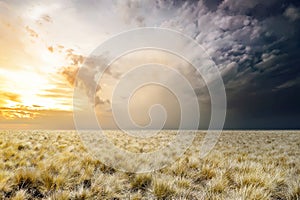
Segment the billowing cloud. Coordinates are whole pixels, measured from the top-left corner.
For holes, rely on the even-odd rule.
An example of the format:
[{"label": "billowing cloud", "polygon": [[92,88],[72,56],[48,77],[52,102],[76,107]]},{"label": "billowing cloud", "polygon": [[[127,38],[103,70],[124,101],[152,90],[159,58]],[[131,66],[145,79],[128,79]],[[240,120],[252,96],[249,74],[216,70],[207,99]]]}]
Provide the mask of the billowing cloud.
[{"label": "billowing cloud", "polygon": [[[6,89],[12,93],[1,92],[0,105],[13,101],[13,105],[23,104],[32,108],[19,108],[24,116],[31,109],[36,110],[30,103],[39,105],[38,101],[50,106],[46,109],[42,106],[41,110],[56,109],[67,109],[61,105],[68,104],[70,108],[72,92],[79,69],[85,60],[88,67],[84,68],[79,79],[83,81],[88,96],[102,111],[109,112],[110,96],[108,91],[112,90],[112,86],[122,75],[127,70],[121,70],[127,63],[107,69],[103,82],[99,85],[97,78],[97,70],[107,65],[106,55],[95,58],[89,58],[89,54],[100,44],[111,36],[124,31],[139,27],[162,27],[176,30],[194,39],[205,48],[207,52],[215,62],[221,72],[226,88],[228,100],[228,114],[227,127],[264,127],[263,122],[269,125],[273,122],[283,127],[295,127],[296,123],[289,125],[289,121],[278,123],[284,116],[288,119],[299,119],[299,103],[300,49],[300,19],[299,15],[300,5],[298,0],[271,0],[267,1],[251,0],[242,1],[228,0],[179,1],[175,0],[141,1],[132,0],[118,1],[53,1],[49,0],[37,3],[29,0],[21,1],[0,1],[0,69],[2,73],[0,81],[0,91]],[[208,93],[204,91],[201,85],[197,84],[195,69],[185,66],[181,68],[179,63],[178,68],[193,84],[196,93],[199,97],[199,101],[208,99]],[[12,114],[12,106],[4,111]],[[12,90],[12,84],[16,84],[16,92]],[[38,83],[31,89],[33,80]],[[198,52],[191,52],[196,58]],[[96,89],[96,97],[92,96]],[[51,116],[57,115],[53,112]]]}]

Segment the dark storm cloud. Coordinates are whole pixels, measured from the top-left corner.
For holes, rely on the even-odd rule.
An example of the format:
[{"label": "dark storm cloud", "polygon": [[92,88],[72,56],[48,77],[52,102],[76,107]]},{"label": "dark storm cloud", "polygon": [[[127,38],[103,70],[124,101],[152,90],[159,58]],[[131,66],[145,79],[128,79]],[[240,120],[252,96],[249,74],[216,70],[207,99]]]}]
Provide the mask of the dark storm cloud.
[{"label": "dark storm cloud", "polygon": [[205,47],[222,72],[227,91],[228,103],[228,115],[226,125],[229,128],[300,128],[300,107],[298,103],[300,99],[299,91],[300,87],[300,1],[271,0],[263,2],[258,0],[245,1],[227,0],[222,1],[214,0],[215,1],[183,2],[175,9],[177,15],[173,19],[167,20],[162,23],[163,27],[174,28],[196,39],[199,43]]},{"label": "dark storm cloud", "polygon": [[[300,107],[298,103],[300,99],[299,91],[300,87],[299,77],[300,73],[300,52],[300,37],[299,20],[297,20],[297,10],[294,6],[296,2],[278,1],[268,1],[268,4],[258,4],[254,6],[246,7],[236,7],[236,11],[257,20],[258,27],[258,36],[253,40],[246,41],[248,46],[252,49],[247,55],[248,59],[245,63],[238,59],[239,69],[239,73],[227,83],[227,89],[229,113],[227,127],[250,128],[299,128],[300,114]],[[237,51],[243,55],[246,54],[242,51]],[[265,10],[264,16],[260,10]],[[243,39],[240,44],[244,44]],[[234,124],[234,121],[240,122]],[[235,86],[230,84],[235,83]]]}]

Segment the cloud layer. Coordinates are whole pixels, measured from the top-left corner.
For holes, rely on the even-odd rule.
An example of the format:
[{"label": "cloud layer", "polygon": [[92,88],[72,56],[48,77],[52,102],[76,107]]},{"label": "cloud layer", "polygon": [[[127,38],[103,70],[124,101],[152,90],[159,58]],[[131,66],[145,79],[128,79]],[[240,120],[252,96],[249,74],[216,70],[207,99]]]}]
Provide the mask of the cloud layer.
[{"label": "cloud layer", "polygon": [[[20,78],[24,72],[34,74],[47,82],[33,94],[39,97],[57,99],[48,103],[65,105],[71,102],[72,90],[79,67],[94,49],[105,40],[120,32],[140,27],[161,27],[176,30],[194,39],[202,45],[217,65],[222,74],[226,88],[228,100],[228,114],[226,124],[226,128],[299,128],[300,112],[300,96],[299,92],[300,86],[300,3],[296,0],[271,0],[263,2],[258,0],[247,0],[243,1],[229,0],[211,0],[189,1],[167,0],[148,1],[136,0],[114,1],[77,1],[72,0],[62,1],[45,1],[38,3],[30,0],[20,1],[15,0],[0,2],[0,70],[6,75],[0,75],[0,104],[5,105],[13,101],[12,105],[24,104],[25,95],[30,96],[30,92],[19,93],[25,88],[19,85],[16,91],[8,91],[9,79],[6,74],[14,74]],[[106,71],[107,82],[98,87],[95,101],[107,114],[110,101],[105,88],[118,80],[124,71],[117,68]],[[199,101],[209,105],[208,94],[197,82],[195,72],[189,67],[179,68],[190,81],[194,83],[195,91],[199,97]],[[83,78],[90,81],[85,83],[87,88],[97,81],[91,72],[96,69],[90,68]],[[9,107],[5,107],[5,112],[11,112]],[[24,84],[31,81],[19,80]],[[87,93],[91,96],[92,91],[87,89]],[[209,116],[209,107],[205,113]],[[105,56],[100,63],[105,63]],[[192,52],[196,57],[198,52]],[[26,107],[23,111],[31,110]]]}]

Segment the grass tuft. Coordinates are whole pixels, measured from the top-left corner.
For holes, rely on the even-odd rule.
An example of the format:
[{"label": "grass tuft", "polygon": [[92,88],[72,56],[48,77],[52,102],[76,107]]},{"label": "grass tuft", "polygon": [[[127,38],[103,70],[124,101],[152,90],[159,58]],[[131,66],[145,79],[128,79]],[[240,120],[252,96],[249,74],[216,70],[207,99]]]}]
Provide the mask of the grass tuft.
[{"label": "grass tuft", "polygon": [[150,186],[152,182],[152,178],[150,174],[139,174],[137,175],[136,175],[130,183],[130,186],[133,191],[141,190],[145,190]]},{"label": "grass tuft", "polygon": [[153,188],[153,192],[155,196],[159,199],[171,199],[174,194],[175,194],[175,190],[171,184],[163,181],[155,181]]}]

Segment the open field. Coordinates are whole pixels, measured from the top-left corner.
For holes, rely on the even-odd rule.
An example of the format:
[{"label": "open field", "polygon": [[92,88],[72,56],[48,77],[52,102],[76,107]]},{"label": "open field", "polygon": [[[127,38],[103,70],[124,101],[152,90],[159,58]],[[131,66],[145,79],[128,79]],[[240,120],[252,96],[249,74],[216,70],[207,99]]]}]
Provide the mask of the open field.
[{"label": "open field", "polygon": [[[134,174],[117,171],[102,164],[89,155],[82,144],[76,132],[68,131],[0,131],[0,199],[133,199],[263,199],[279,200],[288,199],[295,200],[300,198],[300,131],[227,131],[223,132],[216,146],[206,158],[200,160],[198,148],[204,136],[204,132],[199,132],[191,148],[173,165],[153,173],[141,174]],[[148,152],[161,147],[172,138],[173,132],[166,131],[150,140],[137,141],[118,132],[110,131],[106,132],[117,146],[123,147],[129,151],[138,152]]]}]

